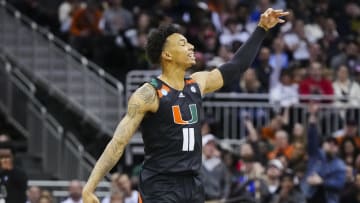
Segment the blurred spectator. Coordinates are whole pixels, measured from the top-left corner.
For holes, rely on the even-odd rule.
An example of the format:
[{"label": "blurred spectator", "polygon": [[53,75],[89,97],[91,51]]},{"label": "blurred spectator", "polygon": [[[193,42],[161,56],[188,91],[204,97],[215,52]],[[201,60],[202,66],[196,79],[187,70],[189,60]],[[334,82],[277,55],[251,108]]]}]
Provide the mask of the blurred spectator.
[{"label": "blurred spectator", "polygon": [[[120,176],[120,173],[116,172],[112,174],[111,175],[111,184],[110,193],[112,194],[113,191],[119,190],[118,186],[118,182],[117,181]],[[101,203],[109,203],[111,199],[111,195],[109,196],[107,196],[102,199]]]},{"label": "blurred spectator", "polygon": [[270,192],[271,198],[272,199],[275,195],[279,193],[280,189],[280,178],[284,169],[284,167],[282,163],[279,159],[270,159],[267,166],[266,175],[264,178],[269,192]]},{"label": "blurred spectator", "polygon": [[270,194],[268,190],[265,181],[261,177],[264,171],[263,167],[257,162],[255,162],[253,157],[249,155],[250,156],[242,156],[242,160],[241,173],[238,177],[232,180],[231,188],[229,197],[227,201],[232,202],[255,202],[264,203],[269,202],[270,198]]},{"label": "blurred spectator", "polygon": [[77,8],[78,5],[79,7],[77,0],[64,0],[60,5],[58,9],[58,18],[60,25],[60,31],[63,33],[67,33],[71,30],[70,29],[72,22],[72,17],[73,13]]},{"label": "blurred spectator", "polygon": [[[324,51],[324,55],[325,53],[327,57],[327,61],[331,59],[339,52],[338,47],[337,47],[340,40],[339,38],[340,36],[337,25],[334,19],[332,18],[326,18],[325,22],[322,23],[322,27],[324,32],[324,36],[323,39],[320,40],[320,44],[322,45]],[[334,68],[336,67],[331,67]]]},{"label": "blurred spectator", "polygon": [[[215,56],[211,59],[210,59],[206,62],[206,66],[211,70],[214,68],[220,67],[223,64],[231,58],[233,54],[230,49],[229,47],[224,46],[220,46],[217,53],[217,56]],[[206,55],[203,56],[206,57]]]},{"label": "blurred spectator", "polygon": [[39,203],[56,203],[52,200],[54,199],[51,193],[49,192],[51,191],[45,190],[41,192]]},{"label": "blurred spectator", "polygon": [[138,202],[138,198],[139,196],[138,191],[132,189],[132,185],[129,176],[125,174],[121,174],[117,180],[117,184],[119,189],[123,192],[124,198],[124,203],[136,203]]},{"label": "blurred spectator", "polygon": [[270,82],[270,89],[274,88],[279,82],[280,75],[283,69],[288,68],[289,64],[289,61],[287,53],[285,53],[284,46],[284,42],[282,38],[279,37],[274,39],[273,43],[272,48],[273,49],[269,59],[269,64],[272,68],[272,70]]},{"label": "blurred spectator", "polygon": [[103,12],[102,18],[99,25],[100,29],[102,30],[104,34],[113,35],[115,35],[122,31],[124,31],[134,26],[134,21],[132,13],[122,6],[122,0],[110,0],[109,3],[109,7],[105,9],[104,14]]},{"label": "blurred spectator", "polygon": [[248,132],[247,143],[243,144],[241,147],[240,155],[241,157],[248,156],[246,157],[250,156],[253,157],[255,161],[259,161],[262,165],[267,163],[267,157],[268,149],[269,147],[267,142],[263,140],[260,140],[257,131],[254,126],[250,118],[246,117],[245,116],[244,121],[246,129]]},{"label": "blurred spectator", "polygon": [[293,79],[294,83],[299,84],[306,78],[307,73],[307,69],[300,67],[294,67],[293,69],[292,67],[293,75]]},{"label": "blurred spectator", "polygon": [[281,177],[281,185],[279,193],[275,195],[272,199],[271,203],[306,203],[306,200],[300,189],[295,185],[294,180],[295,176],[293,172],[289,169],[286,169],[282,176]]},{"label": "blurred spectator", "polygon": [[35,186],[31,186],[27,191],[27,199],[26,203],[39,203],[41,195],[41,189],[39,187]]},{"label": "blurred spectator", "polygon": [[[115,190],[111,192],[110,199],[109,203],[125,203],[127,202],[125,198],[125,196],[123,192],[118,190]],[[138,202],[136,199],[136,203]]]},{"label": "blurred spectator", "polygon": [[269,64],[270,54],[270,49],[266,47],[262,47],[259,52],[256,62],[254,65],[255,70],[257,78],[261,79],[260,80],[261,85],[263,88],[265,92],[269,92],[270,88],[270,76],[272,75],[273,67]]},{"label": "blurred spectator", "polygon": [[39,203],[54,203],[50,197],[46,196],[41,196],[39,200]]},{"label": "blurred spectator", "polygon": [[296,168],[300,167],[300,165],[306,161],[306,146],[304,142],[295,142],[292,144],[293,148],[293,149],[288,161],[289,161],[288,167],[291,168]]},{"label": "blurred spectator", "polygon": [[358,193],[360,192],[356,185],[355,180],[354,171],[352,166],[347,165],[346,168],[346,179],[344,187],[341,191],[339,203],[352,203],[359,202],[360,198],[358,197]]},{"label": "blurred spectator", "polygon": [[[300,83],[299,87],[299,91],[300,95],[320,95],[331,96],[335,93],[332,86],[331,81],[326,80],[322,75],[322,64],[318,63],[319,62],[315,62],[311,64],[310,65],[309,76]],[[329,99],[326,100],[329,101]],[[310,100],[313,101],[315,100]],[[323,101],[325,100],[320,100]]]},{"label": "blurred spectator", "polygon": [[307,150],[309,158],[306,174],[301,183],[301,187],[309,203],[315,202],[334,203],[339,202],[339,194],[345,183],[345,163],[337,156],[338,150],[338,145],[336,139],[331,137],[327,138],[323,143],[321,148],[319,148],[319,136],[317,130],[317,119],[316,115],[318,111],[318,106],[313,104],[309,108],[310,117],[309,117],[308,142],[308,146]]},{"label": "blurred spectator", "polygon": [[201,165],[200,175],[202,179],[204,187],[205,195],[205,200],[219,200],[223,199],[228,195],[229,191],[229,175],[226,167],[222,160],[219,157],[216,147],[216,140],[213,134],[207,134],[202,137],[203,152],[202,157],[203,155],[202,167]]},{"label": "blurred spectator", "polygon": [[281,114],[275,114],[274,117],[271,118],[270,122],[266,126],[262,127],[261,132],[261,138],[271,143],[275,140],[275,133],[282,128],[283,123],[283,119]]},{"label": "blurred spectator", "polygon": [[340,144],[342,144],[345,138],[349,138],[353,140],[356,144],[357,148],[359,148],[360,146],[360,138],[358,128],[358,121],[357,121],[353,119],[347,119],[345,123],[344,129],[337,131],[334,135],[339,143]]},{"label": "blurred spectator", "polygon": [[2,142],[4,143],[0,143],[0,192],[2,197],[5,197],[6,202],[16,203],[19,202],[26,202],[27,178],[27,177],[24,171],[14,166],[14,152],[11,143],[7,142]]},{"label": "blurred spectator", "polygon": [[202,123],[201,131],[201,135],[203,136],[207,134],[216,134],[216,135],[220,134],[219,125],[219,124],[212,115],[206,115],[203,120]]},{"label": "blurred spectator", "polygon": [[270,103],[275,104],[277,104],[283,107],[288,107],[295,104],[298,104],[299,102],[298,85],[293,83],[292,75],[291,70],[287,69],[283,69],[280,74],[280,83],[278,83],[275,87],[270,90],[270,96],[269,94],[270,99]]},{"label": "blurred spectator", "polygon": [[283,38],[287,48],[292,54],[293,59],[297,61],[301,62],[302,65],[307,65],[310,55],[308,49],[308,45],[309,43],[305,36],[304,23],[302,20],[298,19],[295,22],[294,26],[291,31],[285,34],[284,34]]},{"label": "blurred spectator", "polygon": [[351,79],[350,80],[348,67],[345,65],[340,65],[337,71],[337,75],[336,79],[333,83],[333,87],[336,98],[337,96],[337,100],[334,104],[338,107],[358,107],[360,104],[360,88],[359,84]]},{"label": "blurred spectator", "polygon": [[350,73],[352,74],[360,72],[360,61],[359,46],[357,42],[355,40],[351,39],[347,39],[344,49],[345,50],[341,52],[337,55],[333,57],[330,63],[331,68],[334,69],[338,68],[342,65],[346,65],[349,69]]},{"label": "blurred spectator", "polygon": [[314,62],[319,62],[325,64],[326,62],[326,55],[325,55],[323,50],[320,44],[315,42],[314,42],[310,44],[309,45],[309,55],[310,53],[309,62],[310,64]]},{"label": "blurred spectator", "polygon": [[69,197],[65,200],[61,202],[63,203],[82,203],[82,183],[78,180],[72,180],[69,185],[68,192],[69,190]]},{"label": "blurred spectator", "polygon": [[228,174],[229,173],[228,178],[229,176],[229,185],[231,180],[239,176],[239,172],[237,168],[237,157],[235,153],[233,152],[234,150],[230,147],[232,146],[226,147],[225,148],[223,142],[221,146],[222,152],[222,159],[227,169]]},{"label": "blurred spectator", "polygon": [[99,29],[99,24],[102,14],[99,8],[97,3],[92,0],[89,0],[87,5],[83,8],[82,7],[78,8],[74,12],[71,22],[71,25],[70,32],[73,36],[78,37],[88,37],[95,36],[101,33]]},{"label": "blurred spectator", "polygon": [[349,22],[350,30],[353,33],[360,33],[360,25],[359,27],[360,21],[359,19],[360,15],[360,6],[358,2],[356,4],[355,2],[357,1],[349,1],[345,6],[345,12],[347,16]]},{"label": "blurred spectator", "polygon": [[292,145],[290,144],[289,143],[288,133],[287,132],[283,130],[280,130],[275,133],[274,149],[268,153],[268,159],[274,159],[277,157],[281,156],[285,156],[288,160],[290,159],[294,149]]},{"label": "blurred spectator", "polygon": [[235,92],[246,93],[263,93],[264,91],[263,87],[262,87],[260,82],[256,75],[255,70],[251,68],[250,68],[246,70],[243,75],[242,78],[239,83],[235,90],[237,91]]},{"label": "blurred spectator", "polygon": [[356,157],[358,156],[359,152],[359,150],[354,140],[350,137],[345,137],[342,141],[341,145],[340,146],[340,158],[342,158],[347,165],[354,166],[355,164]]},{"label": "blurred spectator", "polygon": [[102,14],[100,10],[96,1],[94,0],[88,0],[87,5],[85,8],[80,7],[75,10],[72,17],[70,31],[71,36],[70,38],[70,42],[74,47],[74,48],[78,50],[83,54],[88,57],[93,57],[93,50],[95,46],[96,37],[100,35],[101,31],[99,28],[99,24]]},{"label": "blurred spectator", "polygon": [[295,123],[292,130],[291,142],[294,143],[295,143],[299,142],[304,144],[305,146],[306,142],[305,129],[303,125],[304,124],[299,123]]},{"label": "blurred spectator", "polygon": [[221,45],[230,46],[236,41],[242,43],[243,43],[249,38],[250,34],[243,28],[239,27],[237,22],[235,19],[231,18],[230,18],[226,20],[225,24],[225,28],[223,32],[220,36],[220,41]]}]

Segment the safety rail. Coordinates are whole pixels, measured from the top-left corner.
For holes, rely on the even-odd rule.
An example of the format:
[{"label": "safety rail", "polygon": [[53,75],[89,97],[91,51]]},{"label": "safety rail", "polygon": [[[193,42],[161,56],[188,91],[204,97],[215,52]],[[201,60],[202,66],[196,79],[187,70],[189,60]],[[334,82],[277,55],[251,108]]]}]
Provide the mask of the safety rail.
[{"label": "safety rail", "polygon": [[13,65],[5,56],[0,54],[0,109],[8,118],[9,122],[13,124],[28,140],[28,150],[29,154],[41,158],[42,162],[41,166],[45,173],[53,175],[57,178],[66,179],[77,179],[84,180],[89,176],[95,161],[83,148],[81,144],[71,132],[67,131],[48,113],[46,109],[35,97],[36,88],[34,84]]},{"label": "safety rail", "polygon": [[53,93],[64,101],[75,110],[84,115],[84,119],[88,119],[108,134],[112,134],[118,121],[124,113],[123,104],[123,87],[122,83],[107,73],[101,68],[84,57],[45,28],[40,26],[22,14],[4,0],[0,0],[0,48],[10,57],[21,65],[22,70],[34,80],[43,84],[43,86],[49,88],[49,92]]},{"label": "safety rail", "polygon": [[[30,180],[28,181],[28,185],[29,187],[33,186],[37,186],[43,190],[49,190],[54,198],[54,202],[60,202],[67,198],[69,194],[68,189],[69,186],[71,181],[67,181],[61,180],[57,181],[51,180]],[[102,198],[110,195],[110,190],[111,186],[110,182],[105,181],[101,181],[98,185],[97,189],[95,193],[100,199]],[[84,184],[84,182],[81,183]]]},{"label": "safety rail", "polygon": [[[233,140],[236,142],[240,139],[245,137],[247,133],[244,123],[245,118],[250,118],[258,130],[268,124],[274,114],[284,109],[279,102],[270,103],[269,94],[255,94],[233,93],[226,93],[216,92],[205,96],[203,103],[203,118],[213,118],[218,124],[220,129],[217,136],[229,141]],[[335,131],[344,126],[344,124],[349,117],[355,119],[360,126],[360,107],[341,103],[342,100],[354,100],[360,102],[360,94],[356,97],[333,96],[325,95],[299,95],[299,103],[291,105],[289,112],[291,118],[291,122],[295,123],[298,122],[303,124],[307,124],[307,115],[308,103],[303,101],[318,101],[320,109],[321,125],[320,124],[321,132],[325,135],[330,135]],[[160,69],[153,71],[130,71],[127,76],[126,87],[126,91],[127,98],[143,83],[160,74]],[[286,99],[284,96],[282,99]]]}]

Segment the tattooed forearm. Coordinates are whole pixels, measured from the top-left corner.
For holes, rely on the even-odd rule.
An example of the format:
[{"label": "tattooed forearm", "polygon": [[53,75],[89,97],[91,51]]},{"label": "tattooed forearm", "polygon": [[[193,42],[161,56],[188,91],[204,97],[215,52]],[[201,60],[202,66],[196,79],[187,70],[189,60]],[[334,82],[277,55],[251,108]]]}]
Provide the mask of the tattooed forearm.
[{"label": "tattooed forearm", "polygon": [[141,87],[137,93],[144,102],[146,104],[148,104],[154,102],[156,97],[156,93],[153,87],[152,87],[145,85]]},{"label": "tattooed forearm", "polygon": [[122,155],[125,148],[130,139],[137,129],[141,122],[145,114],[151,109],[149,106],[153,107],[155,103],[152,101],[156,101],[156,93],[154,89],[150,86],[145,85],[137,90],[130,99],[128,105],[128,110],[126,116],[122,120],[116,129],[113,137],[109,143],[106,147],[103,153],[97,162],[94,168],[84,189],[92,192],[95,190],[96,186],[101,180],[111,169],[118,161]]},{"label": "tattooed forearm", "polygon": [[106,147],[103,153],[97,162],[89,178],[87,185],[87,190],[94,191],[97,185],[105,175],[108,172],[113,168],[118,161],[122,155],[125,148],[130,139],[137,128],[140,122],[142,117],[138,115],[132,118],[128,115],[121,122],[115,131],[114,136]]}]

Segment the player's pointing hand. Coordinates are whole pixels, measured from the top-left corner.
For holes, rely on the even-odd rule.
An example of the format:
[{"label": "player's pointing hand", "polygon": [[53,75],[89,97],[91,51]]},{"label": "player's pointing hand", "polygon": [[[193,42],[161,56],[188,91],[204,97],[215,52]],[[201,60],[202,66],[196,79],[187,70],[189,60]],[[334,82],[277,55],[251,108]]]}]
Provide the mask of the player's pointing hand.
[{"label": "player's pointing hand", "polygon": [[275,10],[271,8],[269,8],[262,14],[259,22],[258,25],[266,30],[267,30],[273,27],[279,23],[283,23],[286,21],[280,18],[289,14],[289,12],[285,12],[282,10]]}]

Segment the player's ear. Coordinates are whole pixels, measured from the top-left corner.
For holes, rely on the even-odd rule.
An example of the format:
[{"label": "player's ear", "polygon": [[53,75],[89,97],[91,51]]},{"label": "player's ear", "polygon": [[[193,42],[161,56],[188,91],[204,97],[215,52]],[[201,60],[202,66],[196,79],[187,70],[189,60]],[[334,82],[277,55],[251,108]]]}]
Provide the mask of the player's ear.
[{"label": "player's ear", "polygon": [[170,52],[166,51],[163,51],[161,55],[164,60],[168,60],[168,61],[172,60],[172,56]]}]

